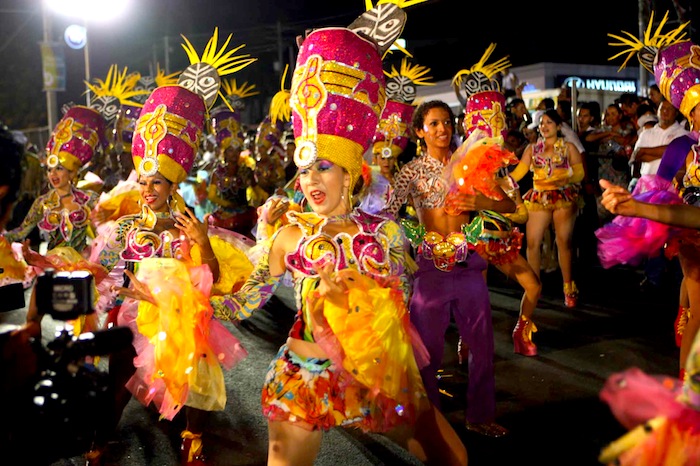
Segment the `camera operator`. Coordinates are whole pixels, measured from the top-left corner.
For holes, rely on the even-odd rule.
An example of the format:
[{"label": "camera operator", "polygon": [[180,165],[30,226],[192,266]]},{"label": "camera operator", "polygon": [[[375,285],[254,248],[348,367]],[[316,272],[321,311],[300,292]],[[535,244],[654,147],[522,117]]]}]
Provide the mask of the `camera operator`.
[{"label": "camera operator", "polygon": [[[118,327],[93,333],[73,334],[69,326],[58,327],[57,337],[43,347],[37,333],[38,322],[30,322],[22,326],[12,325],[0,326],[0,349],[3,353],[0,368],[0,407],[6,420],[0,428],[0,448],[3,452],[3,460],[8,459],[8,464],[49,464],[63,458],[75,456],[89,448],[107,416],[106,407],[113,394],[113,387],[107,375],[85,361],[88,357],[108,355],[132,343],[131,329]],[[68,321],[79,315],[92,314],[92,276],[86,271],[54,273],[50,271],[37,279],[36,307],[43,313],[48,314],[58,321]],[[37,440],[41,440],[41,448],[37,448]]]}]

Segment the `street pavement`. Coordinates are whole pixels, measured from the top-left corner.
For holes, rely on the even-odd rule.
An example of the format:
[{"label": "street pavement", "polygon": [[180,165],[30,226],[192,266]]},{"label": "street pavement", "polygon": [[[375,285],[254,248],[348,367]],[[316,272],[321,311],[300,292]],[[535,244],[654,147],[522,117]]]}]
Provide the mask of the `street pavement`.
[{"label": "street pavement", "polygon": [[[497,421],[511,432],[503,438],[491,438],[472,433],[463,428],[464,392],[468,380],[466,368],[458,362],[456,329],[451,326],[446,337],[446,352],[439,383],[444,392],[443,411],[467,446],[470,465],[534,464],[539,465],[596,465],[600,449],[625,432],[598,397],[607,376],[635,365],[648,373],[674,375],[678,372],[678,351],[674,344],[672,328],[677,308],[677,286],[673,283],[655,291],[640,292],[638,285],[642,276],[636,268],[618,267],[607,270],[595,265],[578,269],[577,280],[581,295],[576,309],[564,308],[560,275],[558,271],[543,274],[543,294],[533,319],[538,329],[533,338],[540,350],[536,358],[514,354],[511,333],[516,322],[522,293],[517,284],[490,268],[488,279],[491,297],[495,344],[495,371],[497,394]],[[238,327],[226,324],[248,350],[250,356],[226,374],[228,402],[225,411],[212,414],[205,436],[205,447],[211,465],[265,465],[267,442],[266,424],[260,411],[260,389],[268,364],[286,337],[293,315],[291,297],[286,291]],[[107,464],[127,466],[158,465],[177,465],[183,419],[159,422],[157,413],[132,400],[127,407],[107,456]],[[415,465],[420,463],[383,436],[335,428],[325,435],[316,466]],[[52,466],[84,464],[78,456],[55,461]],[[22,320],[22,311],[5,314],[4,319]],[[44,322],[44,335],[51,335],[48,317]]]}]

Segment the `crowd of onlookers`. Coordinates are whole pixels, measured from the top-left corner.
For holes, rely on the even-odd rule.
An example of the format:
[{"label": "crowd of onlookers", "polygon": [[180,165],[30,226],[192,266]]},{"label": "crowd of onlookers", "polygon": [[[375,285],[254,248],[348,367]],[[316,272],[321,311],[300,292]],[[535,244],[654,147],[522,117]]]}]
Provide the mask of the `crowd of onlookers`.
[{"label": "crowd of onlookers", "polygon": [[[577,114],[572,114],[573,102],[570,88],[562,88],[557,98],[543,98],[532,112],[527,108],[520,89],[505,91],[509,95],[507,113],[509,129],[505,141],[507,147],[520,158],[526,146],[537,140],[539,119],[548,108],[556,109],[562,119],[561,131],[566,140],[572,142],[583,156],[586,174],[582,184],[583,204],[577,217],[574,245],[576,263],[582,266],[598,265],[596,230],[615,217],[600,204],[601,191],[598,181],[603,178],[632,190],[641,175],[653,174],[658,167],[663,151],[671,140],[690,131],[689,123],[670,103],[663,98],[656,83],[648,88],[646,97],[631,93],[624,93],[603,109],[598,101],[576,101]],[[662,272],[676,266],[661,258],[644,263],[645,276],[641,286],[643,290],[653,290],[662,285]],[[526,192],[531,182],[527,176],[520,183],[521,192]],[[644,138],[640,137],[643,132],[656,126],[657,137],[650,133]],[[542,262],[545,268],[556,267],[556,260]],[[652,154],[649,147],[657,148]],[[556,247],[549,247],[551,251],[556,252]]]}]

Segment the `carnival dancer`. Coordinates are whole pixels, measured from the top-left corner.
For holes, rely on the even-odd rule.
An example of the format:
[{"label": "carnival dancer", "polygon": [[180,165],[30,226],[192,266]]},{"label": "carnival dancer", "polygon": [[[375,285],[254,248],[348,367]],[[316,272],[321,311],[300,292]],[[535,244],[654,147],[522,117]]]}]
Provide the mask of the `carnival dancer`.
[{"label": "carnival dancer", "polygon": [[38,227],[48,244],[48,250],[61,246],[71,247],[80,252],[84,250],[91,234],[89,217],[98,197],[98,193],[76,189],[77,176],[81,167],[93,158],[102,156],[106,147],[104,118],[97,112],[84,106],[73,106],[67,111],[54,129],[47,145],[46,154],[47,174],[50,190],[35,200],[20,226],[2,234],[10,242],[23,241],[34,227]]},{"label": "carnival dancer", "polygon": [[[503,147],[507,130],[505,111],[505,98],[494,78],[500,72],[507,70],[510,64],[506,57],[491,64],[486,63],[497,44],[490,44],[479,62],[469,69],[458,72],[453,79],[457,88],[463,88],[466,96],[464,126],[465,140],[460,150],[471,167],[469,178],[464,178],[465,173],[460,169],[460,157],[454,155],[452,165],[457,170],[454,174],[464,186],[479,186],[487,175],[492,175],[504,191],[516,204],[516,213],[479,212],[485,225],[475,250],[492,265],[509,277],[515,278],[524,291],[520,306],[518,319],[512,333],[515,353],[530,356],[537,355],[537,347],[532,341],[532,333],[538,330],[531,319],[540,297],[542,286],[538,276],[520,252],[523,236],[516,224],[525,224],[528,217],[527,210],[522,200],[518,185],[509,175],[508,166],[518,163],[518,159]],[[481,190],[489,192],[488,187]]]},{"label": "carnival dancer", "polygon": [[467,393],[466,426],[485,435],[503,436],[507,431],[495,422],[495,381],[493,369],[493,334],[488,291],[483,275],[487,263],[477,254],[471,253],[467,235],[472,236],[468,229],[472,219],[471,212],[486,209],[498,211],[514,211],[514,204],[499,187],[493,187],[502,195],[500,201],[478,194],[455,193],[453,215],[447,215],[445,207],[450,186],[443,173],[453,154],[454,115],[450,107],[443,101],[428,101],[420,105],[414,112],[412,126],[422,148],[422,155],[405,165],[397,176],[392,194],[386,209],[387,214],[396,216],[400,207],[410,201],[416,210],[420,225],[415,229],[408,229],[407,234],[416,248],[418,269],[415,274],[414,288],[410,305],[412,322],[416,327],[430,354],[430,364],[421,370],[428,394],[433,404],[440,407],[440,398],[436,376],[444,355],[444,336],[453,315],[457,324],[460,336],[470,349],[469,378]]},{"label": "carnival dancer", "polygon": [[[91,212],[98,198],[97,192],[78,189],[75,185],[79,170],[92,159],[102,157],[107,147],[104,118],[96,111],[83,106],[74,106],[68,109],[53,131],[46,148],[47,175],[50,189],[35,200],[21,224],[16,228],[2,234],[8,242],[20,242],[26,239],[34,228],[38,227],[42,238],[48,242],[44,257],[24,244],[23,255],[28,264],[35,268],[27,270],[35,276],[47,267],[57,270],[74,270],[78,267],[92,271],[98,279],[105,275],[104,271],[87,264],[87,246],[95,235],[91,221]],[[35,336],[41,334],[40,326],[43,315],[37,308],[33,289],[27,314],[27,322]],[[86,325],[93,330],[98,327],[94,314],[88,318],[82,318],[71,322],[77,335]]]},{"label": "carnival dancer", "polygon": [[577,306],[578,290],[573,278],[572,262],[572,242],[574,225],[579,206],[580,183],[584,176],[584,172],[581,155],[576,146],[564,139],[561,132],[562,118],[555,109],[545,110],[539,122],[540,136],[536,143],[527,146],[518,165],[511,175],[516,182],[523,178],[528,171],[533,172],[533,187],[522,196],[528,211],[528,218],[526,226],[527,248],[527,260],[539,278],[541,267],[541,248],[545,233],[553,221],[554,226],[559,264],[562,274],[565,306],[571,308]]},{"label": "carnival dancer", "polygon": [[[466,450],[445,418],[428,403],[418,368],[426,355],[410,324],[406,304],[411,291],[406,268],[406,244],[398,224],[383,216],[374,216],[353,207],[353,189],[360,177],[363,155],[370,143],[385,101],[381,56],[374,41],[347,28],[334,27],[314,30],[302,42],[291,87],[292,118],[297,146],[294,159],[299,169],[299,186],[313,212],[287,213],[289,224],[280,228],[268,243],[269,250],[239,293],[211,301],[218,315],[236,320],[247,318],[264,303],[277,288],[286,270],[292,272],[299,311],[286,343],[272,361],[263,386],[262,405],[269,432],[268,464],[312,465],[319,451],[323,432],[335,426],[353,427],[372,432],[386,432],[416,453],[434,464],[466,464]],[[368,21],[379,17],[392,21],[376,30],[393,33],[385,37],[385,52],[403,28],[402,11],[391,3],[378,4]],[[412,434],[415,426],[415,443],[397,435],[402,431]]]},{"label": "carnival dancer", "polygon": [[[207,221],[199,221],[191,210],[186,209],[177,189],[192,168],[203,129],[207,110],[205,97],[212,90],[196,87],[202,82],[191,78],[199,70],[215,72],[214,64],[230,69],[241,59],[229,52],[221,61],[206,62],[224,52],[217,47],[218,33],[217,29],[209,42],[202,66],[186,69],[181,76],[190,76],[182,84],[157,88],[145,102],[134,136],[132,150],[141,193],[141,213],[120,218],[106,234],[96,240],[92,258],[109,270],[123,266],[128,279],[120,292],[129,297],[110,312],[110,322],[131,327],[135,343],[124,351],[110,355],[110,375],[117,390],[110,427],[101,432],[94,448],[86,455],[89,461],[100,464],[107,442],[132,394],[145,405],[154,404],[164,419],[173,419],[184,406],[187,423],[181,450],[183,464],[197,465],[205,462],[202,435],[207,412],[225,409],[226,397],[222,367],[230,368],[246,355],[238,340],[215,318],[208,301],[210,295],[230,293],[251,273],[253,267],[241,247],[244,243],[228,236],[211,235]],[[194,90],[207,92],[198,95]]]},{"label": "carnival dancer", "polygon": [[[611,45],[626,47],[612,59],[624,54],[629,55],[625,63],[636,53],[641,64],[654,75],[665,98],[679,110],[692,126],[690,133],[671,142],[662,157],[657,174],[642,176],[631,194],[635,200],[655,204],[686,204],[699,206],[700,178],[697,171],[700,166],[700,150],[697,145],[700,122],[700,66],[695,58],[700,51],[699,46],[685,38],[683,31],[689,23],[684,23],[667,33],[661,33],[669,17],[667,12],[652,35],[653,14],[650,19],[643,42],[627,32],[626,37],[608,34],[619,41]],[[645,215],[629,215],[627,211],[607,209],[619,215],[608,225],[595,232],[599,242],[598,252],[602,263],[609,266],[619,263],[638,263],[664,247],[668,257],[678,254],[683,275],[678,313],[674,324],[677,341],[680,347],[680,379],[684,377],[685,365],[696,334],[700,326],[700,255],[698,251],[700,235],[694,230],[672,228],[664,222],[660,223]],[[685,171],[680,184],[676,182],[677,173]]]}]

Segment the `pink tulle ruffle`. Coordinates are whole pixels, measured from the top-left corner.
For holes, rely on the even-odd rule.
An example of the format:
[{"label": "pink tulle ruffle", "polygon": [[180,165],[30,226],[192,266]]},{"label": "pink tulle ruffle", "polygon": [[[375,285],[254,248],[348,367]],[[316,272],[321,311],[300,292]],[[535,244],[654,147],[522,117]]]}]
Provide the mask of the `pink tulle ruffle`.
[{"label": "pink tulle ruffle", "polygon": [[[598,254],[602,267],[607,268],[620,264],[638,265],[646,258],[660,253],[664,245],[672,235],[677,232],[678,228],[643,218],[633,217],[616,216],[611,222],[596,230],[595,234],[598,239]],[[639,201],[656,204],[678,204],[683,203],[677,192],[670,182],[654,175],[646,175],[641,177],[632,194],[635,199]]]}]

